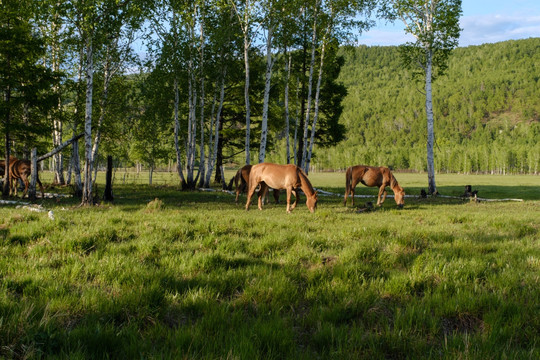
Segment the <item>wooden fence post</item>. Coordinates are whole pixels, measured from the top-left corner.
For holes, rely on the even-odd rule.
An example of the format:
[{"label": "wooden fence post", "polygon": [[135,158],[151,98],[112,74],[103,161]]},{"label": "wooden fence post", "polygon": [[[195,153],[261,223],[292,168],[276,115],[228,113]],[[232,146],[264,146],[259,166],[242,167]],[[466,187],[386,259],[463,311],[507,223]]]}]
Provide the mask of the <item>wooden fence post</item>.
[{"label": "wooden fence post", "polygon": [[107,159],[106,182],[106,184],[104,194],[104,200],[109,201],[113,201],[112,186],[112,169],[113,167],[112,156],[108,154]]}]

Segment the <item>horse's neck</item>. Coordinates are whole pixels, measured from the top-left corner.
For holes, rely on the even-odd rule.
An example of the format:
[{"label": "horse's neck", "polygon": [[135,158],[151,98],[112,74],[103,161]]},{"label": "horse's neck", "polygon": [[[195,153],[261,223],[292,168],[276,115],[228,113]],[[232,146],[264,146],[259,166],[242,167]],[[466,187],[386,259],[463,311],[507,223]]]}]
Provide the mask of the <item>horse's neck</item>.
[{"label": "horse's neck", "polygon": [[312,196],[314,192],[314,190],[311,184],[308,179],[301,170],[299,171],[298,172],[298,177],[300,178],[301,186],[302,191],[308,196]]},{"label": "horse's neck", "polygon": [[391,189],[395,192],[399,190],[400,189],[400,185],[399,184],[393,175],[392,173],[391,178],[391,180],[390,185]]}]

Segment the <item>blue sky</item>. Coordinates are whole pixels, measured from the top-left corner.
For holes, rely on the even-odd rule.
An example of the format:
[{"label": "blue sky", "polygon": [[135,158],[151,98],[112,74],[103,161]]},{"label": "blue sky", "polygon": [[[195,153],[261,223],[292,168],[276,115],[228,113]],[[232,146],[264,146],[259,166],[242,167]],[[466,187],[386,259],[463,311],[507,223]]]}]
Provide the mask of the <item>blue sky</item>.
[{"label": "blue sky", "polygon": [[[459,25],[463,29],[460,37],[459,46],[479,45],[485,43],[490,43],[514,39],[522,39],[532,37],[540,37],[540,0],[462,0],[463,13]],[[398,45],[413,39],[405,34],[403,23],[387,24],[382,20],[378,20],[376,26],[369,31],[362,34],[358,39],[358,44],[375,45]]]}]

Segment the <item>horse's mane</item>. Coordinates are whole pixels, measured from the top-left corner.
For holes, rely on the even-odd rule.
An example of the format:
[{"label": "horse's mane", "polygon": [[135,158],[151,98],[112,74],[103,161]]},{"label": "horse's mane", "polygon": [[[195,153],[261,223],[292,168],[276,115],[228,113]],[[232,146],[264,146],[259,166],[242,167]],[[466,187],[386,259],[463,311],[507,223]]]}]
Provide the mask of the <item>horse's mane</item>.
[{"label": "horse's mane", "polygon": [[304,185],[309,189],[312,194],[315,192],[312,185],[307,177],[307,174],[299,167],[297,167],[297,172],[302,184],[303,185]]},{"label": "horse's mane", "polygon": [[397,187],[397,188],[401,188],[401,187],[396,179],[392,173],[390,173],[391,175],[390,187],[393,189]]}]

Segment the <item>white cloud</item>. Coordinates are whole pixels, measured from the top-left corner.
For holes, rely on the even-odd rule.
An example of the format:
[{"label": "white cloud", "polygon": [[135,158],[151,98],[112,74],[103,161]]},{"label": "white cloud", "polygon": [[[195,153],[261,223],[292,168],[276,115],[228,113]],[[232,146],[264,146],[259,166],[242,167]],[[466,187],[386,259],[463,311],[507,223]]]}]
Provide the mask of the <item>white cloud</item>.
[{"label": "white cloud", "polygon": [[385,46],[398,45],[403,44],[409,41],[414,41],[414,36],[407,34],[403,31],[395,30],[384,30],[380,28],[375,28],[365,33],[359,38],[358,43],[370,46]]},{"label": "white cloud", "polygon": [[[491,43],[509,40],[522,39],[532,37],[540,37],[540,16],[516,15],[517,14],[510,15],[488,14],[489,15],[463,16],[460,20],[460,26],[463,30],[460,36],[459,42],[459,46],[479,45],[485,43]],[[411,34],[406,34],[400,23],[392,24],[380,24],[360,36],[358,42],[359,44],[384,46],[399,45],[409,41],[415,41]]]},{"label": "white cloud", "polygon": [[520,39],[540,36],[540,16],[522,16],[510,15],[488,14],[490,15],[468,16],[461,17],[460,25],[463,30],[460,39],[460,46],[477,45],[515,39]]}]

